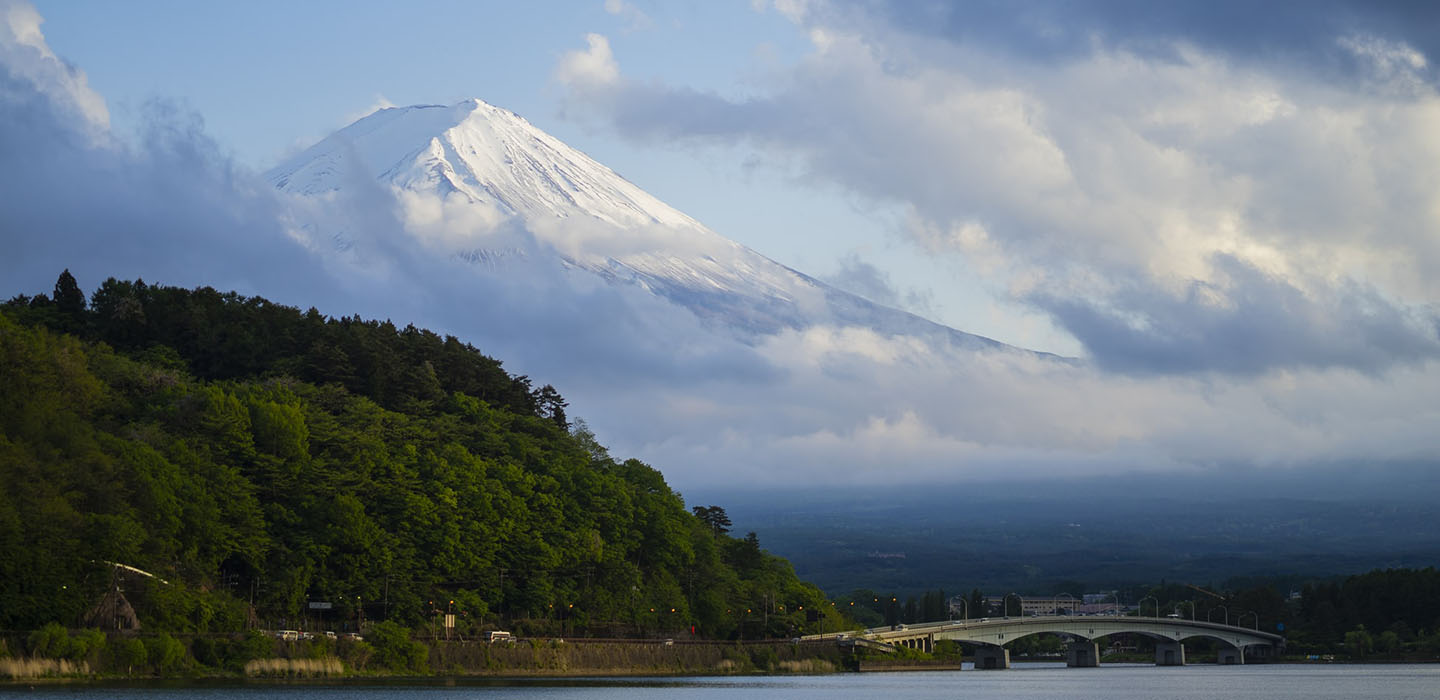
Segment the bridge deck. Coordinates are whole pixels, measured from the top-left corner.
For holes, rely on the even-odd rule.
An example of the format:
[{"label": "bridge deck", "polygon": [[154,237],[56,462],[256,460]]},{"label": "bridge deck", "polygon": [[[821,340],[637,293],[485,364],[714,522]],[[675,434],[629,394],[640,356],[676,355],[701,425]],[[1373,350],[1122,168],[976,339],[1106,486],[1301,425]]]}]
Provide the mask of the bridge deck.
[{"label": "bridge deck", "polygon": [[1023,637],[1041,633],[1055,633],[1088,640],[1119,633],[1138,633],[1160,640],[1178,642],[1197,637],[1212,638],[1236,648],[1260,645],[1283,647],[1284,637],[1254,629],[1209,622],[1159,617],[1113,616],[1044,616],[1040,617],[1004,617],[975,620],[949,621],[867,629],[862,633],[839,635],[810,635],[807,639],[838,639],[842,637],[860,638],[891,644],[903,644],[908,641],[923,639],[930,643],[944,639],[967,643],[1000,646]]}]

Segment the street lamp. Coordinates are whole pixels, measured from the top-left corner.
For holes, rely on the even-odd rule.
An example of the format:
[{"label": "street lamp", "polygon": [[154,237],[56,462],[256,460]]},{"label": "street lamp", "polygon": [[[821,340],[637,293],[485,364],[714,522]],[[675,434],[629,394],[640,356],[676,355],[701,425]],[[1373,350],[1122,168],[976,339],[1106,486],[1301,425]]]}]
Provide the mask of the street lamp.
[{"label": "street lamp", "polygon": [[1228,625],[1228,606],[1218,605],[1211,608],[1207,613],[1207,622],[1213,621],[1211,619],[1214,609],[1219,609],[1223,611],[1224,619],[1224,624]]},{"label": "street lamp", "polygon": [[1238,615],[1237,618],[1236,626],[1243,626],[1243,617],[1250,614],[1253,618],[1253,629],[1258,630],[1258,613],[1251,611],[1247,611]]},{"label": "street lamp", "polygon": [[1002,599],[1002,612],[1004,617],[1008,618],[1008,599],[1012,596],[1016,598],[1019,603],[1019,610],[1018,614],[1023,617],[1023,598],[1014,592],[1009,592]]},{"label": "street lamp", "polygon": [[1153,596],[1145,596],[1147,597],[1141,598],[1137,605],[1137,610],[1138,616],[1143,617],[1143,603],[1146,599],[1153,601],[1155,612],[1155,616],[1159,618],[1158,609],[1158,599]]}]

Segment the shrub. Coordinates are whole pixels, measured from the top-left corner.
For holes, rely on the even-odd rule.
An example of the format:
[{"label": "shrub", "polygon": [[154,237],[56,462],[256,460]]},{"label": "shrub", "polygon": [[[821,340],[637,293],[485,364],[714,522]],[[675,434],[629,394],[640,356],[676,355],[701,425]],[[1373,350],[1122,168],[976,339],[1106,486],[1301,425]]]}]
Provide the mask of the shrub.
[{"label": "shrub", "polygon": [[118,640],[110,645],[112,662],[116,670],[129,674],[133,674],[137,666],[144,670],[148,658],[146,646],[141,640],[132,637]]},{"label": "shrub", "polygon": [[186,650],[182,643],[167,633],[162,633],[155,637],[146,638],[143,643],[145,648],[149,664],[162,674],[167,674],[183,669],[188,658]]},{"label": "shrub", "polygon": [[322,635],[313,639],[302,641],[299,646],[299,657],[318,660],[335,657],[335,649],[336,641]]},{"label": "shrub", "polygon": [[271,658],[275,656],[275,640],[256,629],[247,632],[241,640],[231,646],[231,652],[226,660],[227,664],[238,670],[244,667],[247,662],[256,659]]},{"label": "shrub", "polygon": [[55,622],[47,623],[43,628],[31,633],[28,639],[29,652],[33,656],[55,659],[69,658],[70,652],[70,638],[68,633],[62,626]]},{"label": "shrub", "polygon": [[410,640],[410,631],[393,622],[387,621],[375,624],[367,634],[367,640],[373,648],[376,661],[385,668],[395,672],[424,673],[428,671],[428,649],[424,644]]},{"label": "shrub", "polygon": [[759,670],[769,670],[775,668],[779,661],[777,652],[773,648],[766,646],[760,646],[750,650],[750,656],[752,664]]},{"label": "shrub", "polygon": [[338,647],[340,657],[354,669],[363,671],[368,665],[375,652],[374,647],[367,642],[359,640],[342,640]]},{"label": "shrub", "polygon": [[77,662],[86,661],[97,655],[104,650],[107,641],[105,636],[100,630],[91,628],[80,631],[74,636],[70,638],[70,648],[68,658]]},{"label": "shrub", "polygon": [[204,666],[211,667],[219,666],[221,655],[216,642],[211,639],[202,637],[194,639],[191,643],[191,653],[196,662]]}]

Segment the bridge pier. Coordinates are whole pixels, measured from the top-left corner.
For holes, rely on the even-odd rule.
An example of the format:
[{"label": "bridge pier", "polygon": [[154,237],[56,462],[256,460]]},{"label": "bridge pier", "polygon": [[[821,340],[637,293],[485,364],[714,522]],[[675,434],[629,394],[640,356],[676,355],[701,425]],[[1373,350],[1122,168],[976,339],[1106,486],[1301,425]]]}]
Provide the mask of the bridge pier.
[{"label": "bridge pier", "polygon": [[1090,668],[1099,666],[1099,644],[1090,640],[1074,640],[1066,643],[1066,666],[1074,668]]},{"label": "bridge pier", "polygon": [[932,634],[924,637],[915,637],[904,639],[899,641],[900,645],[906,648],[928,653],[934,653],[934,638]]},{"label": "bridge pier", "polygon": [[893,645],[900,646],[909,649],[930,653],[934,652],[934,635],[928,635],[924,637],[914,637],[902,639],[892,642]]},{"label": "bridge pier", "polygon": [[1276,648],[1270,645],[1248,645],[1243,648],[1242,656],[1247,664],[1256,663],[1267,663],[1271,661],[1273,656],[1277,654]]},{"label": "bridge pier", "polygon": [[976,648],[975,655],[975,670],[997,670],[1010,668],[1010,650],[1000,646],[984,645]]},{"label": "bridge pier", "polygon": [[1231,646],[1220,645],[1217,651],[1217,664],[1224,665],[1244,665],[1243,649]]},{"label": "bridge pier", "polygon": [[1181,666],[1186,665],[1184,644],[1177,642],[1157,642],[1155,646],[1155,664],[1158,666]]}]

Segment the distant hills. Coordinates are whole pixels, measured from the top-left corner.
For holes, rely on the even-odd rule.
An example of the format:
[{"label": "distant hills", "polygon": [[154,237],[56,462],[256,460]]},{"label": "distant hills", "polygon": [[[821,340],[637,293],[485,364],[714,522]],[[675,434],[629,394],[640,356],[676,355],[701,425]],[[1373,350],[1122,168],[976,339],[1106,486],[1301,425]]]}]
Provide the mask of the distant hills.
[{"label": "distant hills", "polygon": [[[705,498],[727,503],[737,526],[757,530],[775,552],[791,559],[799,574],[835,595],[858,589],[913,594],[927,589],[1009,591],[1038,595],[1143,587],[1164,581],[1221,586],[1233,580],[1271,579],[1296,583],[1391,567],[1428,567],[1440,562],[1440,534],[1433,527],[1435,484],[1393,471],[1385,474],[1392,486],[1354,487],[1341,499],[1320,485],[1283,497],[1246,493],[1257,481],[1241,477],[1230,484],[1200,484],[1192,477],[1135,477],[1122,480],[1061,481],[1048,485],[1024,484],[1023,493],[1006,484],[912,488],[831,489],[780,498],[756,492],[710,493]],[[1411,489],[1410,497],[1395,497],[1393,489]]]}]

